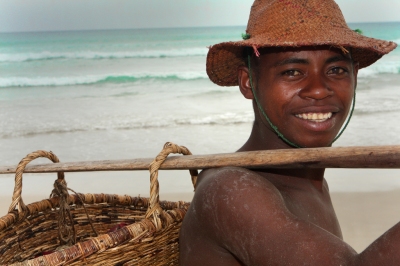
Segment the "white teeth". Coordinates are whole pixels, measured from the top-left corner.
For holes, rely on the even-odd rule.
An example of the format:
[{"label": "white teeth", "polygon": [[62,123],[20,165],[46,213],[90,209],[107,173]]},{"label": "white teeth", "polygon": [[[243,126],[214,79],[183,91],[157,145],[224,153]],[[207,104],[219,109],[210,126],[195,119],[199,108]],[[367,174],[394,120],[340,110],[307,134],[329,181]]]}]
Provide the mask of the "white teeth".
[{"label": "white teeth", "polygon": [[332,113],[330,112],[328,113],[308,113],[296,114],[295,116],[302,119],[306,120],[310,120],[314,122],[323,122],[327,120],[332,117]]}]

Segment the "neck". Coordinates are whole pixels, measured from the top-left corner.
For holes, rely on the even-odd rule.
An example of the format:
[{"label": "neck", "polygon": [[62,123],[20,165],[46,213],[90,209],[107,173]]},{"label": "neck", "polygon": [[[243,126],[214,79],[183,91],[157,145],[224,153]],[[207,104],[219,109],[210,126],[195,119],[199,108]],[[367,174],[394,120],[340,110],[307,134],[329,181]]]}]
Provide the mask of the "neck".
[{"label": "neck", "polygon": [[247,141],[238,151],[248,151],[263,150],[286,149],[296,149],[288,144],[284,141],[267,125],[262,121],[256,117],[249,139]]},{"label": "neck", "polygon": [[[245,151],[267,150],[284,149],[298,149],[292,147],[277,136],[275,132],[271,129],[264,126],[264,124],[260,125],[257,121],[253,124],[253,128],[250,136],[246,143],[238,150],[238,152]],[[325,169],[303,168],[305,169],[259,169],[255,170],[262,174],[271,177],[279,179],[283,182],[292,182],[291,180],[298,179],[309,180],[311,184],[319,190],[322,190],[324,179],[324,175]]]}]

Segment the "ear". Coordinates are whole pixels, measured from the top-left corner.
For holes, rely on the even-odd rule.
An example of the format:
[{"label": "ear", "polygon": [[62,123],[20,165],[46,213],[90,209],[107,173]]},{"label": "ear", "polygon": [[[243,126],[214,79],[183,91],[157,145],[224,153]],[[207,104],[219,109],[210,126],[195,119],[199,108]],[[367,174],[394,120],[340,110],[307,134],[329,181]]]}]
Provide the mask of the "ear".
[{"label": "ear", "polygon": [[252,89],[250,83],[249,75],[249,71],[247,67],[243,66],[240,66],[238,69],[238,81],[240,90],[243,96],[247,99],[254,99]]}]

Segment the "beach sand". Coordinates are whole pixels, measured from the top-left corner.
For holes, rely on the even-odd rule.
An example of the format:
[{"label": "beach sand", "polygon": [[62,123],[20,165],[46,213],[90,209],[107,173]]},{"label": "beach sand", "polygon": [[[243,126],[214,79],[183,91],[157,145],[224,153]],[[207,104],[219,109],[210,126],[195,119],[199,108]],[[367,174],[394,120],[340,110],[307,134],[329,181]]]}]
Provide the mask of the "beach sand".
[{"label": "beach sand", "polygon": [[400,212],[397,203],[400,199],[400,190],[395,190],[391,191],[369,192],[350,192],[332,193],[332,199],[334,207],[342,229],[344,240],[354,248],[358,252],[362,252],[365,248],[386,231],[400,221]]},{"label": "beach sand", "polygon": [[[400,199],[400,190],[392,190],[394,191],[370,192],[340,192],[332,193],[332,200],[343,232],[344,240],[358,252],[362,251],[372,242],[400,220],[400,213],[397,203]],[[165,193],[160,195],[161,200],[177,201],[179,200],[190,201],[194,193]],[[0,198],[0,212],[1,216],[5,215],[11,201],[11,195],[6,196],[2,195]],[[44,199],[46,195],[38,195],[30,194],[23,197],[26,204]],[[148,196],[143,194],[142,196]]]}]

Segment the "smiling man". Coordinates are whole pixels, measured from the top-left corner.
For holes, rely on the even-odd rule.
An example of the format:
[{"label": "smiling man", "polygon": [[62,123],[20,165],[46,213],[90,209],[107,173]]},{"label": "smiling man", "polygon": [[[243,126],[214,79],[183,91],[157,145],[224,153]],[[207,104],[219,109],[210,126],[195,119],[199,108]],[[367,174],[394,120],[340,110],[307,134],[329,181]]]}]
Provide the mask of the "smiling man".
[{"label": "smiling man", "polygon": [[[288,144],[295,147],[321,147],[330,146],[337,135],[348,114],[355,91],[358,68],[358,62],[353,62],[349,53],[344,54],[340,49],[328,46],[295,48],[290,47],[280,48],[264,48],[259,50],[260,55],[251,57],[247,61],[247,66],[239,66],[239,87],[245,98],[254,100],[255,105],[256,122],[249,140],[240,150],[249,150],[283,148],[288,148]],[[268,141],[259,141],[268,135]],[[271,147],[262,145],[276,143]],[[251,149],[248,145],[254,145]],[[260,126],[259,122],[265,126]]]},{"label": "smiling man", "polygon": [[[207,72],[211,80],[221,86],[238,86],[244,97],[253,101],[255,119],[249,139],[238,151],[246,151],[280,149],[293,149],[305,147],[328,147],[339,137],[350,117],[354,106],[358,70],[371,64],[396,47],[394,43],[365,37],[349,29],[346,24],[339,8],[333,0],[256,0],[252,7],[246,34],[243,41],[221,43],[210,47],[207,59]],[[324,178],[324,169],[247,169],[231,167],[204,170],[199,176],[195,196],[182,226],[180,238],[180,261],[182,265],[386,265],[400,265],[400,223],[394,227],[359,254],[343,241],[341,230],[332,205],[327,184]]]}]

